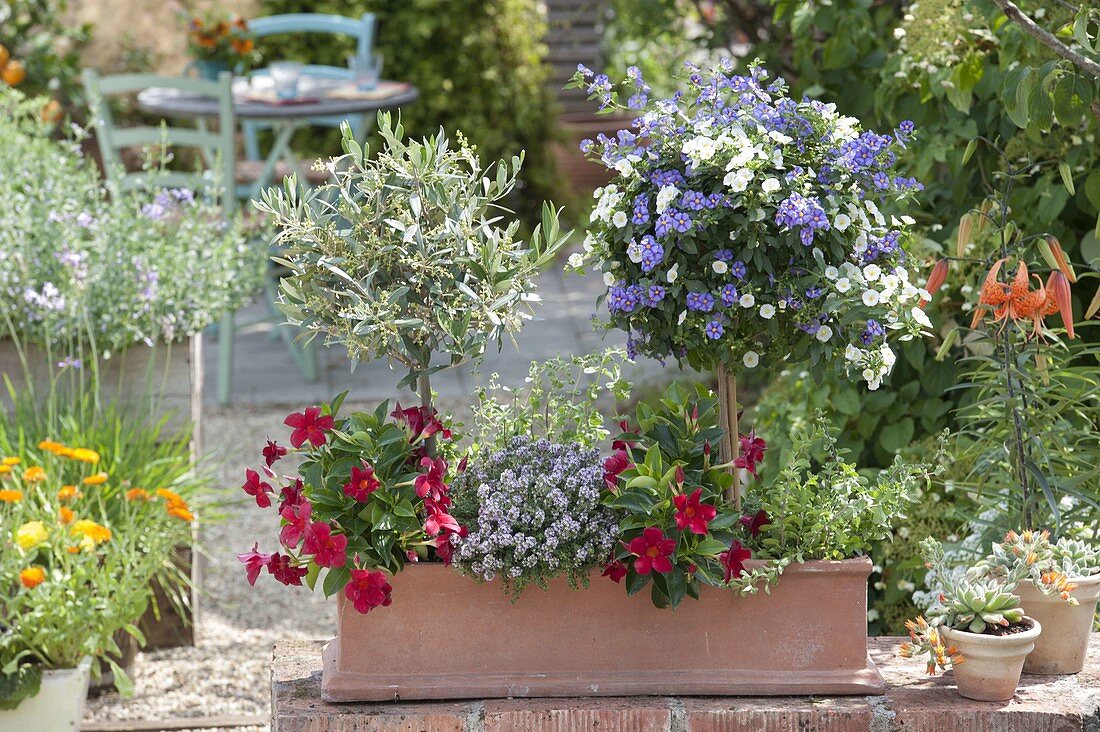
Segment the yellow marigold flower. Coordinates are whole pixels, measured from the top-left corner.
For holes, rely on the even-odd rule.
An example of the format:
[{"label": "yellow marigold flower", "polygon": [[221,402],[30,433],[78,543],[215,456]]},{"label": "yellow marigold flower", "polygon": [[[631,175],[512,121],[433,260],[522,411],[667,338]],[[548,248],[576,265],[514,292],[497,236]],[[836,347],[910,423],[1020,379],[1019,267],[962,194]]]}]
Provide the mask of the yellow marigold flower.
[{"label": "yellow marigold flower", "polygon": [[107,482],[108,478],[107,474],[103,472],[99,472],[83,479],[83,483],[86,485],[99,485]]},{"label": "yellow marigold flower", "polygon": [[73,522],[75,518],[75,515],[73,511],[67,507],[61,506],[59,512],[59,522],[63,525],[67,525]]},{"label": "yellow marigold flower", "polygon": [[155,490],[156,495],[164,499],[170,503],[175,502],[181,502],[183,500],[179,494],[166,488],[159,488]]},{"label": "yellow marigold flower", "polygon": [[131,488],[126,492],[125,497],[128,501],[143,500],[150,500],[152,496],[148,491],[142,488]]},{"label": "yellow marigold flower", "polygon": [[13,489],[2,489],[0,492],[0,502],[15,503],[21,501],[24,495],[22,491]]},{"label": "yellow marigold flower", "polygon": [[41,584],[45,581],[46,577],[44,569],[38,566],[34,566],[23,569],[20,573],[19,578],[24,587],[31,589]]},{"label": "yellow marigold flower", "polygon": [[74,449],[62,446],[57,450],[55,454],[59,456],[69,458],[73,457]]},{"label": "yellow marigold flower", "polygon": [[[104,542],[110,539],[112,534],[109,528],[102,526],[91,520],[83,519],[75,522],[71,527],[70,532],[72,536],[87,539],[97,544]],[[83,542],[81,546],[86,546]]]},{"label": "yellow marigold flower", "polygon": [[30,483],[44,481],[47,476],[45,470],[39,466],[33,466],[28,468],[23,474],[23,481]]},{"label": "yellow marigold flower", "polygon": [[189,523],[194,520],[194,516],[187,506],[181,502],[182,503],[169,503],[167,507],[168,514],[174,517]]},{"label": "yellow marigold flower", "polygon": [[73,485],[64,485],[59,491],[57,495],[58,500],[62,501],[66,501],[80,498],[83,494]]},{"label": "yellow marigold flower", "polygon": [[64,449],[64,445],[51,440],[42,440],[38,445],[38,449],[57,454],[60,450]]},{"label": "yellow marigold flower", "polygon": [[21,459],[18,457],[4,457],[0,463],[1,464],[8,467],[16,465],[20,463]]},{"label": "yellow marigold flower", "polygon": [[40,521],[31,521],[25,523],[17,529],[16,538],[16,542],[25,550],[30,550],[47,541],[50,536],[44,524]]},{"label": "yellow marigold flower", "polygon": [[4,464],[0,464],[0,476],[7,475],[12,472],[12,467],[8,465]]},{"label": "yellow marigold flower", "polygon": [[76,448],[71,451],[70,457],[76,460],[92,464],[96,464],[101,460],[99,453],[93,450],[85,448]]}]

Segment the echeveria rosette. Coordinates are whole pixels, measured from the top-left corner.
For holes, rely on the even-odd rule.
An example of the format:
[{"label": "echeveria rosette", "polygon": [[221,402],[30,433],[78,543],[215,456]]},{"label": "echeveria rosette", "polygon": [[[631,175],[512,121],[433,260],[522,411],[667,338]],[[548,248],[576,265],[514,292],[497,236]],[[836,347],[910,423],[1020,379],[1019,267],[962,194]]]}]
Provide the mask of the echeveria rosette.
[{"label": "echeveria rosette", "polygon": [[[632,68],[624,85],[632,92],[628,108],[638,112],[631,129],[581,144],[591,158],[617,172],[611,184],[599,189],[583,251],[570,258],[570,267],[580,270],[591,265],[603,272],[607,315],[599,323],[627,331],[629,353],[685,361],[698,368],[755,366],[763,359],[809,361],[815,365],[837,361],[876,388],[895,361],[885,336],[912,339],[931,325],[920,307],[928,295],[909,281],[904,248],[912,218],[889,213],[922,186],[895,173],[898,154],[912,134],[912,124],[903,122],[890,136],[862,130],[857,119],[840,115],[834,105],[790,98],[783,80],[768,81],[767,71],[753,63],[746,75],[733,74],[733,62],[725,61],[705,75],[689,64],[685,90],[671,100],[651,100],[639,72]],[[621,108],[611,83],[581,68],[574,79],[606,110]]]}]

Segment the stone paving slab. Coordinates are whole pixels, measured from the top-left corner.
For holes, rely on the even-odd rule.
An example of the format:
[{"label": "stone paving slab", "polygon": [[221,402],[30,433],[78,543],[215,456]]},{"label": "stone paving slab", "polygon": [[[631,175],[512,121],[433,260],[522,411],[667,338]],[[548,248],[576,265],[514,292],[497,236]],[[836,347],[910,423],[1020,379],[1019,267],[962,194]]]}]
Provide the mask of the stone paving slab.
[{"label": "stone paving slab", "polygon": [[923,662],[896,655],[901,638],[873,638],[868,649],[888,683],[884,697],[784,697],[690,698],[518,699],[447,702],[328,704],[320,701],[321,641],[288,641],[275,645],[272,667],[273,732],[418,732],[482,732],[504,730],[566,731],[581,730],[629,730],[642,732],[1097,732],[1100,728],[1100,633],[1093,638],[1085,672],[1076,676],[1047,677],[1025,675],[1014,699],[1001,703],[967,701],[957,694],[951,673],[932,678],[925,674]]},{"label": "stone paving slab", "polygon": [[[267,315],[267,306],[256,302],[237,313],[239,328],[235,339],[233,403],[249,405],[296,405],[326,400],[346,389],[354,401],[377,401],[397,397],[412,398],[397,392],[397,384],[405,373],[383,361],[359,364],[353,372],[343,347],[333,346],[319,348],[319,380],[311,383],[301,376],[282,338],[275,333],[278,320],[263,321]],[[603,336],[593,331],[590,320],[595,308],[595,299],[604,288],[598,277],[565,276],[555,267],[540,275],[538,292],[544,300],[535,306],[535,317],[516,335],[516,346],[506,340],[502,351],[487,354],[478,370],[484,383],[491,373],[498,372],[503,383],[518,386],[524,382],[530,362],[562,355],[580,354],[625,344],[625,335],[616,331]],[[442,398],[469,398],[477,382],[469,365],[432,375],[433,387]],[[205,402],[213,404],[216,398],[218,342],[216,336],[208,339],[205,351]],[[641,381],[679,372],[675,365],[665,369],[653,361],[641,361],[630,369],[631,378]]]}]

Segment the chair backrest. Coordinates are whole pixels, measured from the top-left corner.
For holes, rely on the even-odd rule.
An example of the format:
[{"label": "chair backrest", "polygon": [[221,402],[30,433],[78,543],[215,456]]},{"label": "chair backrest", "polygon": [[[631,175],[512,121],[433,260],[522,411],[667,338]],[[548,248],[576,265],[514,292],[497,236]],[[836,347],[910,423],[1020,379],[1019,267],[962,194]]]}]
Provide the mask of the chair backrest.
[{"label": "chair backrest", "polygon": [[249,21],[249,31],[255,38],[281,34],[322,33],[350,36],[356,39],[356,55],[362,58],[369,57],[372,52],[374,40],[375,17],[373,13],[364,13],[358,18],[330,14],[310,13],[295,13],[255,18]]},{"label": "chair backrest", "polygon": [[[235,119],[232,97],[232,73],[223,72],[217,81],[147,74],[123,74],[103,76],[87,68],[83,74],[84,88],[95,123],[97,140],[109,186],[121,191],[152,185],[189,188],[199,190],[210,188],[216,178],[221,190],[221,202],[227,216],[235,211],[237,203],[235,187],[236,152],[235,145]],[[157,126],[143,125],[121,128],[115,124],[109,101],[110,97],[135,93],[153,87],[170,89],[216,99],[218,103],[218,131],[209,131],[204,120],[199,120],[197,128],[179,126],[167,121]],[[163,145],[198,149],[207,167],[201,171],[168,171],[161,173],[127,172],[122,164],[121,151],[125,148]]]}]

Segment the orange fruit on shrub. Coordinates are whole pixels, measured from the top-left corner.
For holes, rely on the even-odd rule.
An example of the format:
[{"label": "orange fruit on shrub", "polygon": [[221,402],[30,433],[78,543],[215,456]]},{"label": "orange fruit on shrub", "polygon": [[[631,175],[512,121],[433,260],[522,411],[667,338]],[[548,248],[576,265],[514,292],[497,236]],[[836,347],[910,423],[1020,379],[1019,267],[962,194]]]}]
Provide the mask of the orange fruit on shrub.
[{"label": "orange fruit on shrub", "polygon": [[6,47],[0,44],[0,68],[6,65],[10,57],[10,53]]},{"label": "orange fruit on shrub", "polygon": [[24,64],[18,60],[10,60],[3,68],[0,72],[0,78],[5,83],[12,87],[18,86],[26,77],[26,72]]},{"label": "orange fruit on shrub", "polygon": [[56,100],[51,99],[43,106],[40,112],[40,118],[44,123],[55,124],[62,119],[62,109],[60,103]]}]

